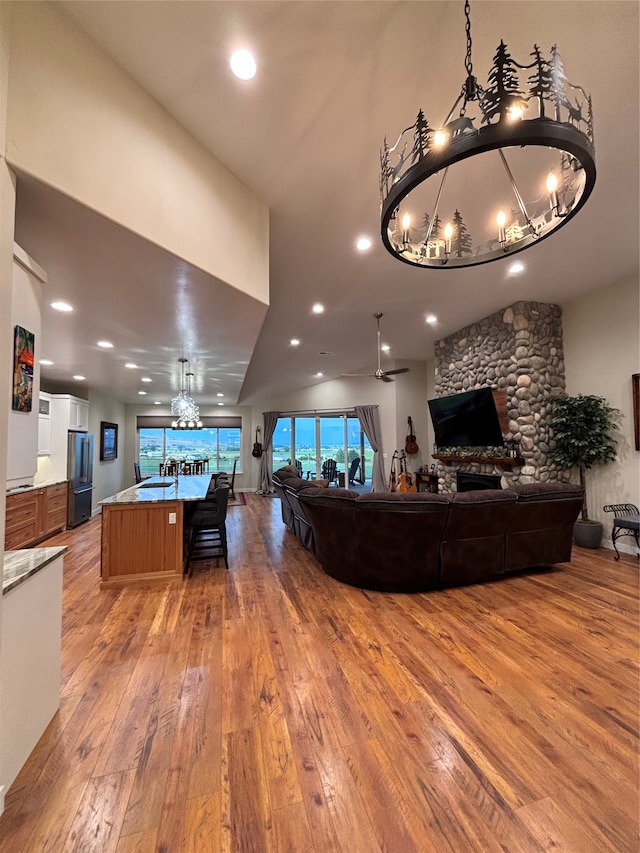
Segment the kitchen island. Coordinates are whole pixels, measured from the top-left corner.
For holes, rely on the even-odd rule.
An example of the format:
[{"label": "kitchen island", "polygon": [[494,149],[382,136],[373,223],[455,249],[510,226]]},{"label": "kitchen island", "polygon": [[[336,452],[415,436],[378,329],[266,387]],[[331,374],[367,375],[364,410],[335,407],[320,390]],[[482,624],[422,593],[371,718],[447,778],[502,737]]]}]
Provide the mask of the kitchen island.
[{"label": "kitchen island", "polygon": [[176,477],[151,477],[100,502],[102,514],[101,567],[101,588],[183,577],[185,553],[184,507],[186,503],[205,499],[212,478],[210,474]]},{"label": "kitchen island", "polygon": [[0,771],[0,810],[4,802],[3,797],[58,709],[60,702],[61,633],[62,615],[63,561],[66,546],[8,551],[3,554],[2,601],[2,623],[0,633],[0,742],[2,746],[2,761]]}]

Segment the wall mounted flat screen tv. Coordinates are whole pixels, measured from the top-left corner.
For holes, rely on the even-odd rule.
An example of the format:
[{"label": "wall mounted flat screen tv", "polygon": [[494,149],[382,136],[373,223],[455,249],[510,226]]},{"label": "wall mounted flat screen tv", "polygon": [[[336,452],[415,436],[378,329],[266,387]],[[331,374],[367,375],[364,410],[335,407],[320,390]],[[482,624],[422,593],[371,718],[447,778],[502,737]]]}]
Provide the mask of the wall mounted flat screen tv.
[{"label": "wall mounted flat screen tv", "polygon": [[494,399],[491,388],[482,388],[462,393],[428,400],[429,409],[435,432],[436,445],[443,447],[470,446],[477,447],[502,446],[504,442]]}]

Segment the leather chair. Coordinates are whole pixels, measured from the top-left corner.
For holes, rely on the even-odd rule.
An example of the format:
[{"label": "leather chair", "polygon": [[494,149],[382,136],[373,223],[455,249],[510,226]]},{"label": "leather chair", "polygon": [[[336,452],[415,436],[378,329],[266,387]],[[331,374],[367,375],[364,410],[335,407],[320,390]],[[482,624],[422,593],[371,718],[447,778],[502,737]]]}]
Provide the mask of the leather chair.
[{"label": "leather chair", "polygon": [[[284,484],[284,490],[285,496],[291,508],[293,516],[292,523],[292,530],[305,548],[315,554],[315,549],[313,531],[305,510],[300,501],[298,495],[298,489],[293,488],[291,484]],[[306,484],[304,488],[308,487],[307,481],[303,480],[301,482]],[[319,488],[315,486],[312,488]]]},{"label": "leather chair", "polygon": [[436,589],[439,579],[439,552],[441,539],[449,514],[449,501],[447,497],[430,493],[395,493],[381,492],[361,495],[356,499],[354,536],[358,544],[360,565],[357,585],[372,589],[409,592]]},{"label": "leather chair", "polygon": [[355,580],[360,574],[360,565],[358,543],[355,534],[355,506],[358,493],[348,490],[319,488],[309,483],[298,491],[298,497],[313,530],[315,554],[325,573],[341,581],[355,585],[361,585]]},{"label": "leather chair", "polygon": [[516,493],[510,490],[476,490],[449,495],[449,512],[440,547],[440,585],[444,587],[483,582],[504,574],[505,568],[505,537],[516,503]]},{"label": "leather chair", "polygon": [[554,482],[550,483],[513,484],[512,491],[518,496],[506,534],[505,547],[505,571],[509,572],[538,565],[546,565],[569,561],[571,557],[574,524],[582,507],[584,492],[581,486]]}]

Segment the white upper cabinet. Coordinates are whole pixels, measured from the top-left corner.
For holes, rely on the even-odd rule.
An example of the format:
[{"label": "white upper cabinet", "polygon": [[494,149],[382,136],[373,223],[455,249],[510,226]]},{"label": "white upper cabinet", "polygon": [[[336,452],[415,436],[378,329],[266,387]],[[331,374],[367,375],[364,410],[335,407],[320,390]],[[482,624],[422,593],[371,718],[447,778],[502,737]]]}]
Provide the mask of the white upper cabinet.
[{"label": "white upper cabinet", "polygon": [[38,456],[49,456],[51,449],[51,396],[44,392],[40,392],[39,396],[38,433]]}]

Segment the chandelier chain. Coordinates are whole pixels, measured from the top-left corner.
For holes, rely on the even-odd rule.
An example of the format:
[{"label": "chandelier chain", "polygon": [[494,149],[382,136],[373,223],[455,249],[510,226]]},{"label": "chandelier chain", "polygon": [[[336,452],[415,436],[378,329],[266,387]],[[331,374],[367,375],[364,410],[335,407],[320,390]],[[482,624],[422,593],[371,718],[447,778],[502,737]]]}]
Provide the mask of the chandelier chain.
[{"label": "chandelier chain", "polygon": [[468,77],[473,77],[472,54],[472,42],[471,35],[470,12],[470,4],[469,0],[465,0],[464,12],[466,21],[465,26],[467,42],[467,47],[465,61],[465,66]]}]

